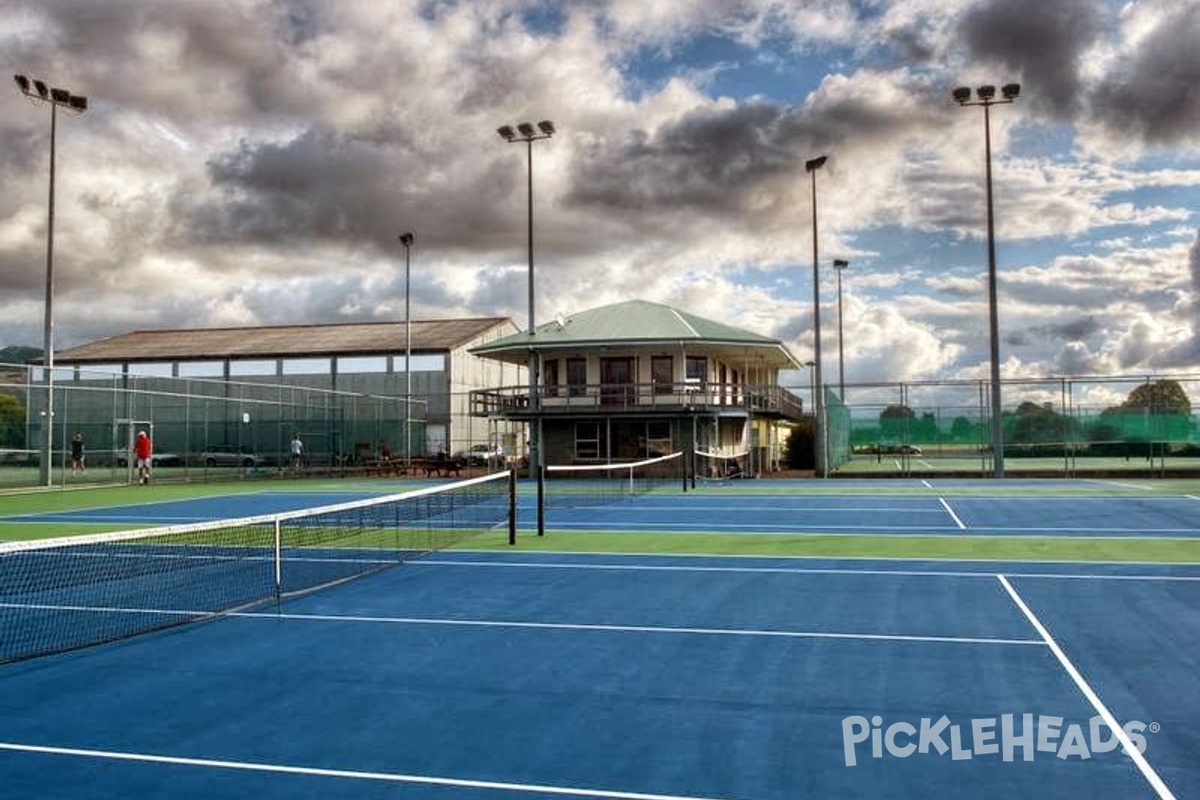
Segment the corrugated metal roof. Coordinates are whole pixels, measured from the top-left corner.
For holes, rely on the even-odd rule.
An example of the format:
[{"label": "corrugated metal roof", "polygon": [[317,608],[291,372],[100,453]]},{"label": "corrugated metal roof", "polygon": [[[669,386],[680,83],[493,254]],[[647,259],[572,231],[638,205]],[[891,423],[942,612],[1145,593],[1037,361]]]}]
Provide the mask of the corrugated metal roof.
[{"label": "corrugated metal roof", "polygon": [[[400,352],[405,349],[405,324],[401,322],[384,322],[228,328],[147,330],[135,331],[57,352],[58,362],[97,363],[226,358],[300,357],[357,354],[368,355]],[[412,351],[417,352],[442,352],[462,347],[489,333],[500,334],[516,330],[515,324],[505,316],[462,319],[411,321]]]},{"label": "corrugated metal roof", "polygon": [[764,336],[702,317],[663,304],[640,300],[632,300],[588,310],[538,326],[534,337],[521,332],[472,348],[474,354],[498,357],[507,356],[511,357],[534,350],[621,345],[638,346],[693,344],[709,347],[759,348],[777,352],[781,365],[792,366],[798,363],[779,340]]}]

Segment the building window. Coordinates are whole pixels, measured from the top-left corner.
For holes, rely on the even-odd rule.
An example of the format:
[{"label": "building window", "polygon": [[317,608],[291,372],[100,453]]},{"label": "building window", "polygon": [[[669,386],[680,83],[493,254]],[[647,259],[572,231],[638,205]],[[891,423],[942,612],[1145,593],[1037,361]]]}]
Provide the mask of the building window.
[{"label": "building window", "polygon": [[707,361],[705,357],[701,356],[686,356],[686,378],[687,388],[691,391],[700,391],[705,388],[707,381]]},{"label": "building window", "polygon": [[558,395],[559,375],[559,363],[557,359],[548,359],[543,362],[543,391],[545,396],[554,397]]},{"label": "building window", "polygon": [[647,423],[646,440],[648,457],[655,457],[667,455],[673,452],[672,446],[671,425],[669,421],[653,421]]},{"label": "building window", "polygon": [[605,434],[605,425],[601,422],[577,422],[575,433],[575,456],[577,460],[586,461],[599,461],[605,457],[607,450],[607,446]]},{"label": "building window", "polygon": [[566,363],[566,373],[568,388],[568,394],[573,397],[586,395],[587,371],[587,362],[585,358],[567,358]]},{"label": "building window", "polygon": [[634,357],[610,357],[600,359],[601,404],[609,406],[629,406],[635,402],[635,379],[636,371]]},{"label": "building window", "polygon": [[672,394],[674,390],[673,359],[671,356],[652,356],[651,361],[651,378],[654,394]]},{"label": "building window", "polygon": [[262,376],[273,376],[277,374],[278,366],[276,360],[230,360],[229,365],[229,374],[233,377]]},{"label": "building window", "polygon": [[225,365],[223,361],[186,361],[178,363],[178,376],[182,378],[220,378],[224,376]]},{"label": "building window", "polygon": [[386,373],[388,366],[387,356],[338,356],[336,364],[339,375],[370,373]]},{"label": "building window", "polygon": [[282,360],[282,375],[331,375],[332,363],[330,358],[291,358]]},{"label": "building window", "polygon": [[631,461],[667,455],[672,452],[672,428],[670,420],[632,420],[614,419],[612,423],[612,443],[611,454],[617,461]]}]

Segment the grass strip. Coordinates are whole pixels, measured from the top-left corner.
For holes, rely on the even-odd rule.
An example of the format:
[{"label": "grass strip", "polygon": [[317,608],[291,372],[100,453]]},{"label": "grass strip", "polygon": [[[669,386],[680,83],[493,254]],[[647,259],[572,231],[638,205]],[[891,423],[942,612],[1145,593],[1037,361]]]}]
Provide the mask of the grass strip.
[{"label": "grass strip", "polygon": [[476,549],[522,551],[761,556],[796,556],[846,558],[988,560],[1005,561],[1055,561],[1200,563],[1200,539],[1129,538],[1125,539],[995,536],[883,536],[816,534],[785,535],[594,532],[549,532],[543,537],[521,532],[515,546],[510,546],[502,535],[491,533],[473,538],[462,547]]}]

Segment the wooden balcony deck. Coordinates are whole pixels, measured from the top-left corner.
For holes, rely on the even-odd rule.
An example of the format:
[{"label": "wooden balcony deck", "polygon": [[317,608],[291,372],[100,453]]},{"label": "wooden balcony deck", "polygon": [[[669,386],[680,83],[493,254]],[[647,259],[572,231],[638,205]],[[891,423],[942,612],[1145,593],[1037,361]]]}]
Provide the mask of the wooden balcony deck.
[{"label": "wooden balcony deck", "polygon": [[[568,386],[542,387],[538,395],[541,416],[615,415],[738,412],[781,419],[798,420],[804,415],[801,399],[779,386],[684,382],[671,384],[592,384]],[[530,417],[529,386],[507,386],[470,392],[470,413],[474,416],[521,418]]]}]

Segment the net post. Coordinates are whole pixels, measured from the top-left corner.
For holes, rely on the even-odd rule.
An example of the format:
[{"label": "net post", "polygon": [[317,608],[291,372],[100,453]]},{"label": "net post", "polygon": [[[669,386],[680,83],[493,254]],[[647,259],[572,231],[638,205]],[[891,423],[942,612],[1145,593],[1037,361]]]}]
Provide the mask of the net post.
[{"label": "net post", "polygon": [[545,526],[545,465],[538,464],[536,475],[537,515],[537,536],[544,536]]},{"label": "net post", "polygon": [[516,483],[516,471],[515,467],[510,467],[508,471],[508,545],[516,545],[517,500]]},{"label": "net post", "polygon": [[279,604],[282,594],[282,544],[281,540],[282,520],[277,517],[273,522],[274,552],[274,583],[276,604]]}]

